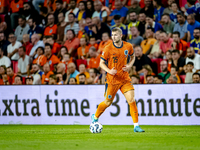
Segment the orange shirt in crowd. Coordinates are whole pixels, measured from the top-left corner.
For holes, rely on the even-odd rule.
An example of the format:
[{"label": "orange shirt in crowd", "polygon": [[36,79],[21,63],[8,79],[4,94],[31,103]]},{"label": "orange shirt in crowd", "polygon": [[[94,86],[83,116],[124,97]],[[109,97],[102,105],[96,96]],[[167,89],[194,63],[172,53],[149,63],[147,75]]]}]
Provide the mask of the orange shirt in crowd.
[{"label": "orange shirt in crowd", "polygon": [[[89,51],[89,46],[86,46],[85,49],[84,49],[81,47],[78,48],[77,51],[78,56],[85,56]],[[84,50],[84,52],[82,51]]]},{"label": "orange shirt in crowd", "polygon": [[41,55],[39,56],[35,59],[34,59],[32,63],[35,64],[40,64],[38,65],[42,66],[46,63],[44,62],[47,62],[47,57],[46,59],[45,55]]},{"label": "orange shirt in crowd", "polygon": [[106,48],[104,47],[113,41],[109,39],[107,42],[101,41],[99,45],[100,55],[102,53],[104,48]]},{"label": "orange shirt in crowd", "polygon": [[67,40],[64,45],[65,46],[66,46],[68,50],[72,48],[72,46],[75,50],[76,49],[78,48],[80,43],[80,39],[78,38],[74,38],[74,39],[70,41],[71,40]]},{"label": "orange shirt in crowd", "polygon": [[44,84],[46,78],[49,79],[49,76],[53,74],[55,74],[51,71],[50,70],[47,74],[43,74],[42,77],[42,84]]},{"label": "orange shirt in crowd", "polygon": [[78,33],[77,37],[80,39],[83,37],[83,31],[80,30]]},{"label": "orange shirt in crowd", "polygon": [[18,74],[14,74],[12,77],[8,76],[7,76],[9,84],[12,85],[14,84],[15,76]]},{"label": "orange shirt in crowd", "polygon": [[98,68],[99,66],[100,60],[100,56],[102,55],[99,55],[95,58],[91,58],[89,61],[88,68]]},{"label": "orange shirt in crowd", "polygon": [[55,23],[52,27],[48,26],[45,28],[44,32],[44,36],[49,36],[55,34],[57,34],[57,26]]},{"label": "orange shirt in crowd", "polygon": [[19,0],[16,4],[15,1],[13,1],[15,0],[11,1],[10,8],[12,9],[12,13],[20,12],[19,11],[22,7],[23,9],[23,0]]},{"label": "orange shirt in crowd", "polygon": [[157,40],[153,38],[149,38],[149,39],[144,40],[141,42],[141,46],[143,50],[143,54],[145,54],[150,48],[150,47],[154,45],[154,44]]},{"label": "orange shirt in crowd", "polygon": [[9,1],[7,0],[0,0],[0,9],[1,7],[5,7],[9,6]]},{"label": "orange shirt in crowd", "polygon": [[60,50],[62,46],[60,44],[56,43],[54,43],[52,47],[52,51],[51,49],[52,53],[53,54],[57,54]]},{"label": "orange shirt in crowd", "polygon": [[0,85],[4,85],[3,79],[0,79]]},{"label": "orange shirt in crowd", "polygon": [[48,62],[50,66],[50,70],[53,71],[54,69],[54,65],[60,63],[60,61],[57,56],[53,55],[49,58],[50,59],[46,58],[46,62],[44,62],[44,65],[47,61]]},{"label": "orange shirt in crowd", "polygon": [[184,57],[185,57],[187,48],[188,48],[188,43],[186,41],[182,40],[180,40],[180,42],[177,46],[176,44],[176,49],[181,50],[183,51],[181,56]]},{"label": "orange shirt in crowd", "polygon": [[96,42],[94,45],[89,44],[89,46],[88,44],[89,48],[92,46],[94,46],[96,49],[97,51],[99,46]]}]

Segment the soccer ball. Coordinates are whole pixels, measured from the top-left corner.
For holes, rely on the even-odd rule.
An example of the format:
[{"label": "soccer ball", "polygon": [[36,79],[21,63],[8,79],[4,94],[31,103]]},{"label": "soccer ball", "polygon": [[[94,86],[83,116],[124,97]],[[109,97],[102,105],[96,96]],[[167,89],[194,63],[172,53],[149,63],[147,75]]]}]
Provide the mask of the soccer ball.
[{"label": "soccer ball", "polygon": [[101,125],[99,122],[95,122],[90,124],[90,129],[91,133],[101,133],[103,129],[102,123]]}]

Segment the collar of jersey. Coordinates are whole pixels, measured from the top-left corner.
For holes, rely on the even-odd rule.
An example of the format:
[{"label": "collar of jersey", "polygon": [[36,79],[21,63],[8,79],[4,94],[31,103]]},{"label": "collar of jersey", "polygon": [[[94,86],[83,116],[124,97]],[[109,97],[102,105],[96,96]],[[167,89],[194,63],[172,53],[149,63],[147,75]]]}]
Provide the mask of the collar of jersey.
[{"label": "collar of jersey", "polygon": [[122,40],[122,45],[119,47],[117,47],[114,43],[113,41],[113,45],[117,48],[122,48],[123,46],[123,42]]}]

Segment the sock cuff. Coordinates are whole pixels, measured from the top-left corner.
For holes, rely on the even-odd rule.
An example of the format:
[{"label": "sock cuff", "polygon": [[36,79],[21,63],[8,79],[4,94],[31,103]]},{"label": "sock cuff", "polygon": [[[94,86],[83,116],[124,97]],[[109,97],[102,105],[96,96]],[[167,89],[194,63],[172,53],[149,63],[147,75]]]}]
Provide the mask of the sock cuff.
[{"label": "sock cuff", "polygon": [[135,105],[136,104],[135,100],[134,102],[129,103],[129,105]]}]

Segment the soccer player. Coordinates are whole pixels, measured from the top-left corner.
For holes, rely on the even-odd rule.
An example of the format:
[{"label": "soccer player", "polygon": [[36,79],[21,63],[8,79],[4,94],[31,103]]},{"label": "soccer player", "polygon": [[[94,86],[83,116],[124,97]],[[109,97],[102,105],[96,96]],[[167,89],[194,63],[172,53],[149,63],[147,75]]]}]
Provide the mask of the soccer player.
[{"label": "soccer player", "polygon": [[[144,132],[144,130],[139,127],[138,122],[138,112],[136,104],[134,97],[134,89],[132,85],[131,84],[131,80],[128,72],[133,65],[134,61],[135,61],[135,57],[133,48],[131,44],[124,41],[122,41],[122,30],[117,27],[112,30],[112,38],[113,42],[107,45],[104,50],[101,56],[100,65],[101,68],[107,72],[107,79],[105,87],[105,100],[99,104],[98,109],[97,107],[96,113],[91,116],[92,120],[92,122],[98,122],[98,119],[100,116],[105,110],[105,109],[111,105],[116,94],[119,89],[121,90],[130,106],[130,113],[134,123],[134,132]],[[128,55],[130,55],[130,62],[127,64]],[[104,64],[107,62],[108,65]]]}]

